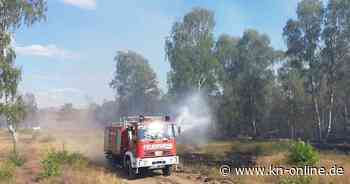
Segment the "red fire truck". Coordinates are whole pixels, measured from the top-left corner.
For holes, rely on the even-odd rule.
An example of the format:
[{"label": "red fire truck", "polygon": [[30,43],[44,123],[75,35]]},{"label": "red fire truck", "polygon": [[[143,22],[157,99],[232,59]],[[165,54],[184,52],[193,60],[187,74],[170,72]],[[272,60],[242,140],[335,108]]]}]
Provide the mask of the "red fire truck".
[{"label": "red fire truck", "polygon": [[162,169],[164,175],[169,176],[173,166],[179,163],[179,159],[176,153],[175,130],[176,132],[175,123],[171,121],[169,116],[162,117],[150,116],[141,116],[137,117],[126,117],[123,121],[116,123],[112,123],[112,125],[105,128],[104,152],[105,152],[107,158],[122,165],[126,170],[130,178],[134,177],[138,174],[150,169]]}]

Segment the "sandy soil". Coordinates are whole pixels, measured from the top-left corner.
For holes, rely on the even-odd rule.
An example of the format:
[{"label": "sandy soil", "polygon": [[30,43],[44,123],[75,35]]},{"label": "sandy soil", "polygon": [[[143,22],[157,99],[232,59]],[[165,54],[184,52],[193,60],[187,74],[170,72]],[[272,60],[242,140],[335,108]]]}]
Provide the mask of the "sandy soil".
[{"label": "sandy soil", "polygon": [[[103,145],[99,139],[94,141],[88,140],[90,139],[85,139],[86,142],[81,142],[76,139],[71,139],[68,135],[69,140],[58,139],[56,142],[61,142],[65,144],[65,149],[72,151],[78,151],[85,154],[96,168],[106,170],[106,172],[116,175],[125,183],[132,184],[191,184],[204,183],[201,181],[196,179],[196,177],[190,177],[182,173],[178,173],[174,172],[171,176],[166,177],[161,174],[161,172],[155,171],[151,171],[144,175],[132,180],[127,179],[125,173],[122,169],[113,167],[113,169],[107,162],[103,154]],[[16,183],[21,184],[34,184],[38,183],[38,176],[41,170],[40,165],[40,153],[44,147],[40,143],[31,141],[26,138],[22,138],[19,146],[20,152],[26,159],[25,164],[16,170]],[[7,145],[8,149],[11,145],[11,143],[8,139],[1,136],[0,139],[0,145],[3,147]],[[0,152],[2,156],[6,155],[4,148]],[[5,158],[5,157],[0,157],[0,159]]]}]

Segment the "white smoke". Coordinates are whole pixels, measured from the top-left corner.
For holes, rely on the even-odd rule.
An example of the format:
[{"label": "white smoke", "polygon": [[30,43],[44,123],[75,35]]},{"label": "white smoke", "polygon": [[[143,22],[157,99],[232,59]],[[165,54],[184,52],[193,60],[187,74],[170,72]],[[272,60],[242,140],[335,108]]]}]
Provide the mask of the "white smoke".
[{"label": "white smoke", "polygon": [[178,138],[179,142],[194,144],[199,144],[206,143],[208,139],[208,131],[210,127],[212,120],[211,111],[206,99],[205,96],[200,93],[193,93],[183,100],[179,104],[176,109],[178,115],[177,116],[176,121],[177,125],[181,127],[181,134]]}]

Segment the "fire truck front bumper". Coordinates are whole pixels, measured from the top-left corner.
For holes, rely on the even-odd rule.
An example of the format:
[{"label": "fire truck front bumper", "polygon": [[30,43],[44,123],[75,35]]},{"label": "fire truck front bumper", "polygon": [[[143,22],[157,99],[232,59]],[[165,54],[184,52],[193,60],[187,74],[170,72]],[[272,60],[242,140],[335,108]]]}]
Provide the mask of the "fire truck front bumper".
[{"label": "fire truck front bumper", "polygon": [[166,156],[168,157],[163,157],[145,158],[141,158],[143,159],[137,158],[136,161],[136,167],[138,168],[142,167],[155,168],[161,168],[168,165],[175,165],[179,163],[179,157],[177,156]]}]

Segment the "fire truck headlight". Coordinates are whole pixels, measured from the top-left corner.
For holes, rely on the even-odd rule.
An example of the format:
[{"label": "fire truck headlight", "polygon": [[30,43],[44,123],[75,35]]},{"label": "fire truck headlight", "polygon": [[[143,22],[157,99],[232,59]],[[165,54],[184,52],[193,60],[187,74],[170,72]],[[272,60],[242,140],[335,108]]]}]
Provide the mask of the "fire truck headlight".
[{"label": "fire truck headlight", "polygon": [[139,160],[138,163],[138,165],[142,167],[143,166],[147,166],[148,162],[147,160]]}]

